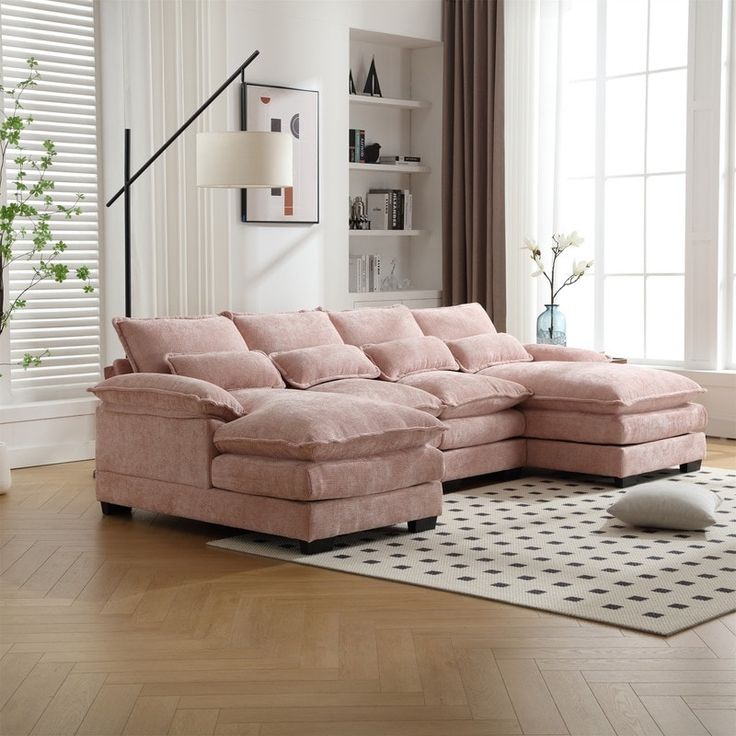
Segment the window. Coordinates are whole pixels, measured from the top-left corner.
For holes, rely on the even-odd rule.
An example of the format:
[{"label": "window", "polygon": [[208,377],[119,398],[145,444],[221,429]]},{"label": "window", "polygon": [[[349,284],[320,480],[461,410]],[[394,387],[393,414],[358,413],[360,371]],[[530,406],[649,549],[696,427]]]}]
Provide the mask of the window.
[{"label": "window", "polygon": [[588,252],[594,251],[595,264],[593,274],[562,294],[562,310],[575,318],[569,320],[569,344],[593,345],[607,352],[640,361],[677,364],[685,362],[685,256],[688,51],[688,0],[576,0],[563,6],[560,27],[560,84],[556,222],[560,231],[576,229],[586,237]]},{"label": "window", "polygon": [[[10,87],[27,76],[26,59],[32,56],[38,60],[41,77],[38,86],[24,93],[24,110],[33,116],[34,122],[26,134],[24,145],[30,153],[38,153],[44,139],[51,138],[56,144],[58,153],[51,170],[59,203],[72,204],[78,192],[84,193],[82,216],[69,221],[54,220],[52,232],[68,244],[63,260],[72,270],[83,263],[90,267],[95,294],[83,295],[81,283],[72,276],[63,285],[46,280],[28,293],[28,306],[17,313],[9,325],[10,360],[16,362],[27,352],[36,353],[48,348],[50,353],[41,366],[26,371],[19,367],[11,368],[11,391],[16,399],[31,400],[82,395],[83,390],[98,379],[100,371],[100,318],[98,284],[98,248],[97,153],[94,20],[93,0],[3,0],[0,4],[1,58],[3,84]],[[27,262],[19,261],[11,266],[9,295],[12,299],[28,281],[31,274]],[[9,163],[8,180],[14,177],[13,163]]]}]

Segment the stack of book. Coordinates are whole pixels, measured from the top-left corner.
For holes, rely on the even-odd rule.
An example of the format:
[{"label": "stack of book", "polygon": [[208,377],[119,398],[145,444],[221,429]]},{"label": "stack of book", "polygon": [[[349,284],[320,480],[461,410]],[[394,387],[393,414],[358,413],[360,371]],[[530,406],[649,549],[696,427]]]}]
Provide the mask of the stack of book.
[{"label": "stack of book", "polygon": [[356,162],[365,163],[365,130],[359,129],[349,129],[349,162],[354,163]]},{"label": "stack of book", "polygon": [[414,155],[384,155],[379,157],[379,163],[389,165],[417,165],[421,163],[421,157]]},{"label": "stack of book", "polygon": [[354,293],[376,292],[380,290],[381,282],[382,278],[381,273],[381,256],[377,254],[359,255],[350,254],[349,263],[349,292]]},{"label": "stack of book", "polygon": [[366,214],[371,224],[371,230],[409,230],[413,229],[412,220],[412,193],[408,190],[386,189],[372,189],[368,191],[366,204],[367,210]]}]

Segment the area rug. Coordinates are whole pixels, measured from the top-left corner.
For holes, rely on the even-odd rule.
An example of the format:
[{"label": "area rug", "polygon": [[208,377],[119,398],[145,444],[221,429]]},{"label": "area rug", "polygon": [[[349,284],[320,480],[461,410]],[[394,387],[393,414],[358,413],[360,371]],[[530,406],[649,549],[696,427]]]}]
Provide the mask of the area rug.
[{"label": "area rug", "polygon": [[300,555],[297,543],[252,532],[208,543],[216,547],[309,565],[465,594],[663,635],[672,634],[736,609],[736,472],[707,468],[688,475],[648,474],[650,480],[666,478],[673,484],[696,483],[719,494],[724,500],[718,511],[718,522],[705,532],[647,530],[628,527],[605,511],[625,491],[585,478],[538,476],[480,486],[444,495],[444,511],[435,531],[409,535],[404,525],[344,536],[331,551],[309,556]]}]

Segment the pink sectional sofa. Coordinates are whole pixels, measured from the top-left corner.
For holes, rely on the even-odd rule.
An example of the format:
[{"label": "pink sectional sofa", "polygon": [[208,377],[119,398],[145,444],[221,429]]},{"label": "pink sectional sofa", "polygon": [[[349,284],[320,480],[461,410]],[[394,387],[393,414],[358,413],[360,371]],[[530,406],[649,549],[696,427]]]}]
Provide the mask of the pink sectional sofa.
[{"label": "pink sectional sofa", "polygon": [[521,346],[512,336],[498,333],[478,303],[413,311],[403,306],[342,312],[310,311],[276,314],[234,314],[193,318],[121,319],[113,320],[127,357],[106,370],[106,380],[90,389],[100,400],[97,422],[97,496],[106,514],[135,507],[299,539],[304,554],[324,550],[334,536],[408,521],[410,531],[420,532],[432,529],[442,508],[442,483],[473,476],[532,467],[609,476],[620,487],[639,481],[640,474],[677,465],[684,472],[698,468],[705,451],[705,410],[693,400],[703,391],[696,383],[671,372],[609,363],[605,357],[591,351],[545,346]]}]

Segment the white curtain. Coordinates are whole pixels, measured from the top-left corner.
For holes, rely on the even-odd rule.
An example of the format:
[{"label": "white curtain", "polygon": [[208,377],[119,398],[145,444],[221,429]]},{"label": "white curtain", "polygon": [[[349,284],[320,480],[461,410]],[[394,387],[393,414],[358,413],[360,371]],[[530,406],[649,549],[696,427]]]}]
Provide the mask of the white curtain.
[{"label": "white curtain", "polygon": [[544,293],[538,293],[539,282],[531,278],[532,264],[522,249],[526,236],[546,244],[555,228],[555,186],[558,118],[558,49],[560,0],[507,0],[505,12],[506,155],[507,308],[507,330],[523,342],[533,342],[535,338],[535,321],[544,301]]}]

